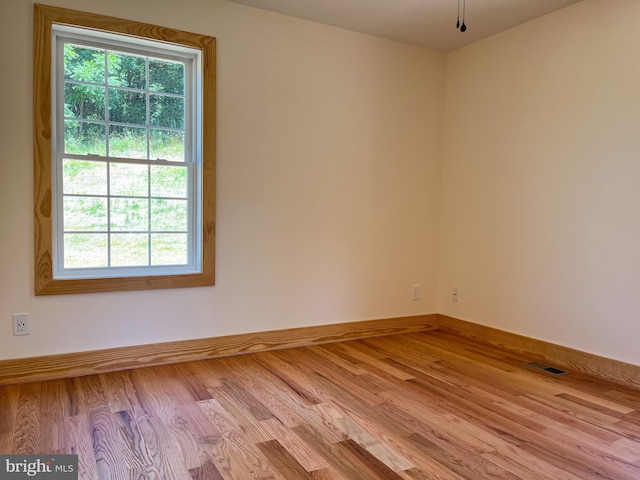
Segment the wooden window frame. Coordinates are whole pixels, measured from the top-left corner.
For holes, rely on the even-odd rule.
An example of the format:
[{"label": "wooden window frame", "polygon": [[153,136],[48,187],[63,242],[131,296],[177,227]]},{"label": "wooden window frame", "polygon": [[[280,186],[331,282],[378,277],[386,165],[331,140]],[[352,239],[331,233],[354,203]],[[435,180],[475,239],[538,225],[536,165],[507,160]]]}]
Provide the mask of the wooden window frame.
[{"label": "wooden window frame", "polygon": [[[35,227],[35,295],[46,295],[207,286],[215,284],[215,205],[216,99],[216,38],[129,20],[44,5],[34,4],[34,193]],[[201,50],[202,58],[202,213],[201,219],[202,245],[201,273],[115,277],[77,279],[69,278],[59,279],[53,278],[52,169],[52,76],[51,60],[53,23],[93,29],[187,46]]]}]

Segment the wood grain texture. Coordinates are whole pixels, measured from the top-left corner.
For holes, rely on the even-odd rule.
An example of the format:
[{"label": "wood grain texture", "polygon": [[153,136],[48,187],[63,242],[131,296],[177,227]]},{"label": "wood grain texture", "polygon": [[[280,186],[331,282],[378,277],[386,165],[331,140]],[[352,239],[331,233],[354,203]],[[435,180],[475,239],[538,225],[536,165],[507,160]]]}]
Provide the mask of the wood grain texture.
[{"label": "wood grain texture", "polygon": [[51,97],[51,21],[39,6],[34,6],[34,83],[33,87],[34,115],[34,191],[35,285],[36,294],[44,288],[52,279],[53,266],[52,261],[52,200],[51,196],[52,176],[52,149],[51,136],[52,132]]},{"label": "wood grain texture", "polygon": [[[206,286],[215,285],[216,142],[216,39],[212,37],[134,21],[62,8],[35,4],[34,9],[34,206],[35,232],[35,295],[47,295]],[[51,31],[53,23],[72,25],[107,31],[183,45],[199,49],[202,54],[202,116],[203,120],[202,139],[202,272],[193,274],[81,279],[53,279],[52,173],[51,48]]]},{"label": "wood grain texture", "polygon": [[264,351],[276,350],[315,344],[323,344],[344,340],[418,331],[432,328],[431,321],[435,315],[418,316],[344,323],[227,336],[102,350],[0,361],[0,385],[65,378],[130,369],[144,366],[159,365]]},{"label": "wood grain texture", "polygon": [[584,352],[574,349],[527,337],[474,323],[438,314],[434,319],[439,329],[525,355],[528,361],[536,360],[545,362],[559,368],[581,372],[596,377],[640,389],[640,366],[634,365]]},{"label": "wood grain texture", "polygon": [[637,480],[640,476],[640,391],[577,373],[557,377],[523,366],[525,355],[438,330],[430,330],[193,362],[144,368],[75,378],[0,387],[0,443],[3,453],[78,453],[80,478],[105,480],[136,478],[230,480],[257,478],[281,480],[417,480]]}]

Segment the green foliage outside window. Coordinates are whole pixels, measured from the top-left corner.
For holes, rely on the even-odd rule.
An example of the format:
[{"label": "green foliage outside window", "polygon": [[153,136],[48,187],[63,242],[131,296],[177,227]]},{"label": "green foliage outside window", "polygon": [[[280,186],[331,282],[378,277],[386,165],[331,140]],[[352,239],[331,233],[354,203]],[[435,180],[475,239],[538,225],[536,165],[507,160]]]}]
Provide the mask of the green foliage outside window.
[{"label": "green foliage outside window", "polygon": [[64,49],[64,79],[65,149],[66,153],[108,155],[129,158],[159,158],[184,161],[185,100],[185,73],[183,64],[154,58],[65,44]]},{"label": "green foliage outside window", "polygon": [[[187,263],[187,166],[155,165],[73,159],[63,161],[64,232],[65,266],[69,268],[171,264]],[[81,155],[89,154],[113,158],[150,160],[161,159],[183,162],[185,135],[185,66],[181,63],[103,49],[64,44],[64,107],[65,153]]]}]

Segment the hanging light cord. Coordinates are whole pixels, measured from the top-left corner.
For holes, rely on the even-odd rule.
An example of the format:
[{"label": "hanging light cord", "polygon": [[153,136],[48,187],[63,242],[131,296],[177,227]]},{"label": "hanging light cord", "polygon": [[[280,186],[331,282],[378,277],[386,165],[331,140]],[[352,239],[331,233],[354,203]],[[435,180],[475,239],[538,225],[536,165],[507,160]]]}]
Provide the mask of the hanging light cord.
[{"label": "hanging light cord", "polygon": [[462,0],[462,6],[463,4],[462,15],[462,24],[460,21],[460,2],[461,0],[458,0],[458,12],[456,24],[456,28],[460,30],[461,32],[465,32],[467,29],[465,22],[466,4],[466,0]]}]

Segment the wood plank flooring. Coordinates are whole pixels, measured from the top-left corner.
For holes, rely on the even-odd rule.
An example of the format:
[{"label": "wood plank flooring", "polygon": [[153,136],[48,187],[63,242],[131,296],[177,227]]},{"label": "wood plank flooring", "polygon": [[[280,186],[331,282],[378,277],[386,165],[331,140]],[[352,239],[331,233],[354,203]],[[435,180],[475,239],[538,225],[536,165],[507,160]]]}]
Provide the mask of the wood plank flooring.
[{"label": "wood plank flooring", "polygon": [[526,358],[438,330],[353,341],[44,382],[0,387],[0,453],[24,454],[55,453],[79,454],[80,479],[168,479],[191,480],[314,479],[318,480],[385,479],[482,480],[486,479],[559,480],[640,480],[640,391],[572,373],[557,377],[522,365]]}]

